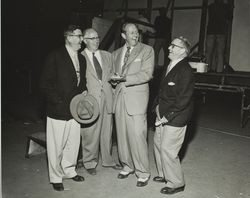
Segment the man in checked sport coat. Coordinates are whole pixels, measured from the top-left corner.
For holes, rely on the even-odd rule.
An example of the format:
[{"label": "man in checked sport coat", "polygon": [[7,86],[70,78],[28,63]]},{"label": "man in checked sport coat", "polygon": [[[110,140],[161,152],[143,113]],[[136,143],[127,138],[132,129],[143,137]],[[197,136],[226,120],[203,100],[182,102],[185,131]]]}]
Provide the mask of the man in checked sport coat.
[{"label": "man in checked sport coat", "polygon": [[152,47],[139,42],[138,43],[139,35],[138,30],[135,24],[128,23],[123,25],[121,36],[126,42],[124,46],[113,52],[113,70],[114,76],[111,77],[111,82],[115,88],[114,105],[115,118],[117,131],[118,146],[119,156],[123,166],[123,170],[119,173],[118,178],[121,179],[127,178],[131,174],[135,172],[138,179],[137,182],[137,186],[140,187],[147,185],[150,175],[148,156],[147,133],[147,120],[146,115],[149,96],[149,87],[148,82],[152,77],[154,65],[154,52]]},{"label": "man in checked sport coat", "polygon": [[70,103],[72,98],[76,95],[81,93],[86,94],[87,91],[85,74],[86,72],[86,59],[77,51],[81,48],[82,38],[82,32],[79,26],[69,25],[64,32],[65,45],[58,49],[50,53],[45,62],[45,65],[41,77],[40,87],[45,96],[47,104],[47,113],[46,136],[47,152],[48,158],[49,178],[55,191],[63,191],[64,187],[62,182],[63,178],[70,178],[77,182],[84,181],[84,178],[76,173],[75,169],[80,142],[80,124],[74,120],[70,112]]},{"label": "man in checked sport coat", "polygon": [[[100,43],[98,33],[94,29],[90,28],[84,31],[83,36],[83,40],[86,45],[86,47],[82,53],[85,57],[87,61],[87,67],[86,74],[88,93],[94,96],[98,102],[100,111],[100,114],[97,120],[93,123],[83,127],[81,130],[82,140],[82,148],[83,162],[84,166],[89,174],[94,175],[96,174],[96,167],[98,163],[99,155],[99,147],[102,161],[102,166],[112,168],[116,170],[120,170],[121,166],[115,162],[114,158],[112,155],[112,140],[113,118],[112,106],[113,104],[113,93],[112,88],[108,80],[110,79],[112,67],[111,54],[106,51],[98,49]],[[99,64],[100,68],[95,68],[95,63],[93,58],[96,58]]]},{"label": "man in checked sport coat", "polygon": [[179,159],[178,154],[181,148],[185,136],[187,124],[191,117],[193,106],[193,99],[192,99],[194,88],[194,79],[193,72],[186,58],[188,55],[190,49],[190,45],[186,38],[182,37],[178,37],[172,41],[169,47],[169,56],[170,62],[166,71],[163,76],[160,87],[156,109],[156,131],[154,137],[154,149],[157,168],[158,176],[154,177],[152,181],[166,183],[166,187],[161,189],[161,193],[166,194],[173,194],[184,190],[185,185],[184,178]]}]

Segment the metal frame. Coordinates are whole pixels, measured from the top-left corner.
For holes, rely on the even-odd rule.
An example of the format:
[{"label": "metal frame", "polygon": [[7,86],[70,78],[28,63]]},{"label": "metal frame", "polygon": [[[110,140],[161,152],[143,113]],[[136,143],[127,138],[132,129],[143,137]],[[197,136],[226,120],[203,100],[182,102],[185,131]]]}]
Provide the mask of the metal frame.
[{"label": "metal frame", "polygon": [[[249,112],[250,115],[250,85],[249,83],[249,86],[243,85],[236,85],[226,84],[225,82],[227,77],[234,77],[245,78],[249,79],[250,77],[249,75],[239,74],[221,74],[217,73],[197,74],[196,72],[196,75],[215,76],[219,76],[221,79],[220,78],[220,83],[216,84],[217,83],[211,83],[195,82],[195,89],[204,91],[206,94],[206,91],[215,91],[226,92],[237,93],[241,94],[241,100],[240,119],[240,126],[243,128],[246,124],[250,118]],[[205,98],[203,98],[204,100],[205,102]],[[205,97],[205,95],[202,96]]]}]

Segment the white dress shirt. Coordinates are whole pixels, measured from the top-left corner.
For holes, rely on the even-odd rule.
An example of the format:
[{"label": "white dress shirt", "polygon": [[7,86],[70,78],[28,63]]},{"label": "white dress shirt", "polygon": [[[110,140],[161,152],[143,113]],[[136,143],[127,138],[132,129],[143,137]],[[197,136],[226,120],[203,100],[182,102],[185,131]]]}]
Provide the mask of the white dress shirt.
[{"label": "white dress shirt", "polygon": [[[96,70],[93,62],[93,52],[92,52],[87,48],[84,49],[84,50],[86,53],[91,63],[94,70]],[[101,67],[102,68],[103,68],[102,65],[102,59],[101,58],[100,51],[98,50],[94,52],[95,56],[97,59]]]}]

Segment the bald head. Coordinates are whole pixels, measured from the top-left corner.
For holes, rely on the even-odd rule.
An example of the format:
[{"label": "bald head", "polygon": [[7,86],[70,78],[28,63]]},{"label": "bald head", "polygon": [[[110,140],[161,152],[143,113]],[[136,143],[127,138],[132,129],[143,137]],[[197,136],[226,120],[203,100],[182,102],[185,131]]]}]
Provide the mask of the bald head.
[{"label": "bald head", "polygon": [[89,29],[84,30],[83,35],[84,39],[86,36],[86,38],[90,36],[89,35],[94,33],[98,34],[96,30],[92,28],[87,28]]}]

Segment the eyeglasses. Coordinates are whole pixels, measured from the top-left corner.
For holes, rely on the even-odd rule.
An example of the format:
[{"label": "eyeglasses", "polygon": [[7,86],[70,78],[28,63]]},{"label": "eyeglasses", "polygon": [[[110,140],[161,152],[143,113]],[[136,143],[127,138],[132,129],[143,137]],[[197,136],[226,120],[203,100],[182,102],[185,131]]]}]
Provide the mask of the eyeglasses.
[{"label": "eyeglasses", "polygon": [[83,35],[74,35],[72,34],[67,36],[74,36],[79,38],[80,39],[84,38],[83,37]]},{"label": "eyeglasses", "polygon": [[95,40],[99,40],[101,38],[99,37],[87,37],[83,39]]},{"label": "eyeglasses", "polygon": [[172,43],[168,46],[171,47],[173,47],[184,48],[184,47],[177,45],[176,45]]}]

